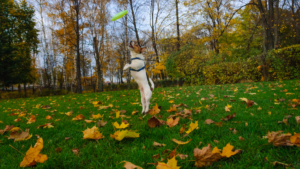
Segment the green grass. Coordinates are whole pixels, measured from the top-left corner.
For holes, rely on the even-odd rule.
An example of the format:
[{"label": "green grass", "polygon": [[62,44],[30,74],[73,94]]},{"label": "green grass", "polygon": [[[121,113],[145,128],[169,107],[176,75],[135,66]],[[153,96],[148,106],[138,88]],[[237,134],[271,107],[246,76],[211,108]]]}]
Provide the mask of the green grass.
[{"label": "green grass", "polygon": [[[282,130],[286,133],[300,133],[300,124],[296,123],[295,117],[300,115],[299,110],[293,109],[288,105],[294,97],[298,99],[300,84],[299,79],[294,81],[249,83],[229,85],[201,86],[166,88],[155,88],[151,101],[151,108],[157,103],[162,108],[159,114],[164,121],[171,113],[166,112],[172,104],[168,102],[173,99],[175,104],[183,103],[187,105],[189,109],[193,108],[192,121],[198,120],[199,129],[192,132],[185,138],[179,131],[184,123],[188,127],[192,120],[186,118],[181,118],[178,125],[170,129],[166,125],[150,129],[147,124],[147,120],[152,116],[148,115],[142,120],[139,119],[141,104],[129,104],[131,103],[140,102],[139,90],[82,94],[10,100],[0,100],[0,125],[0,129],[4,129],[6,125],[15,125],[24,130],[28,128],[33,137],[29,140],[16,142],[7,139],[8,133],[0,136],[0,168],[18,168],[24,156],[9,146],[10,144],[24,154],[30,146],[35,144],[37,139],[36,134],[44,139],[44,147],[40,153],[48,155],[48,160],[43,163],[38,163],[36,168],[123,168],[121,161],[128,161],[144,168],[153,169],[155,165],[147,164],[157,162],[152,156],[158,154],[167,162],[166,156],[161,154],[165,149],[174,150],[177,146],[177,153],[189,155],[187,159],[182,160],[176,157],[179,166],[184,169],[195,168],[193,152],[194,148],[201,148],[209,144],[220,149],[229,143],[237,149],[243,150],[243,152],[227,159],[225,158],[213,163],[209,168],[283,168],[283,166],[273,166],[271,162],[278,161],[289,164],[296,168],[300,168],[300,147],[278,147],[268,144],[268,140],[261,138],[269,132]],[[125,119],[132,125],[128,128],[140,132],[140,138],[126,138],[121,141],[114,140],[109,135],[114,133],[113,122],[122,122],[121,118],[112,119],[108,116],[115,116],[112,109],[126,110],[125,115],[132,118]],[[104,114],[104,120],[109,122],[99,131],[106,137],[97,141],[93,140],[84,140],[82,131],[94,127],[95,123],[88,124],[84,121],[72,121],[72,118],[79,114],[84,115],[88,120],[93,112],[97,114]],[[13,122],[19,116],[8,116],[12,112],[7,110],[8,108],[21,110],[34,115],[38,114],[36,122],[31,124],[26,124],[27,120],[23,116],[21,122]],[[223,122],[223,126],[219,127],[213,124],[209,125],[203,123],[207,119],[211,119],[216,122],[220,122],[222,118],[235,112],[237,116],[227,122]],[[113,104],[113,108],[98,110],[90,101],[101,101],[104,105]],[[244,97],[258,103],[249,108],[239,99]],[[178,146],[172,142],[172,138],[183,141],[192,140],[189,144]],[[53,123],[54,128],[46,129],[37,129],[37,125],[42,125],[48,122]],[[287,115],[292,115],[288,125],[277,123]],[[49,110],[35,108],[37,104],[52,106]],[[152,147],[154,141],[166,144],[166,147]],[[228,104],[232,105],[231,112],[225,112],[224,107]],[[214,94],[215,98],[201,101],[202,105],[198,102],[203,98],[211,98],[208,94]],[[204,107],[213,104],[218,105],[210,111]],[[72,148],[79,148],[79,155],[73,155]],[[71,111],[75,112],[71,117],[61,114]],[[274,99],[284,98],[285,102],[275,103]],[[195,109],[201,107],[201,114],[194,114]],[[46,115],[53,115],[53,120],[46,120]],[[234,128],[238,131],[235,135],[228,128]],[[138,114],[130,115],[133,110],[139,110]],[[63,150],[59,153],[54,150],[59,147]],[[245,93],[246,88],[257,87],[252,89]],[[236,97],[225,98],[224,95],[231,95]],[[244,141],[239,140],[239,136],[244,137]],[[51,114],[50,110],[58,110]],[[289,92],[282,92],[285,88]],[[237,100],[230,103],[230,99]],[[295,93],[287,96],[286,93]],[[258,110],[259,105],[263,110]],[[256,93],[254,96],[248,93]],[[218,139],[219,143],[213,142]],[[70,137],[69,141],[64,139]],[[248,126],[244,126],[247,121]],[[269,161],[265,160],[266,156]]]}]

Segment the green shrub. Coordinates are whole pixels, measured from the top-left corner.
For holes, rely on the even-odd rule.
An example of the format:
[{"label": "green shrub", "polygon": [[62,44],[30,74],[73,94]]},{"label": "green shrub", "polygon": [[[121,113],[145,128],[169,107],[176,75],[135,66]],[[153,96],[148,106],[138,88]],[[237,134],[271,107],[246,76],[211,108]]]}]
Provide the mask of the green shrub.
[{"label": "green shrub", "polygon": [[276,50],[272,50],[268,55],[266,59],[267,65],[269,69],[269,78],[272,80],[286,80],[300,78],[300,45],[298,44],[299,45],[294,45]]}]

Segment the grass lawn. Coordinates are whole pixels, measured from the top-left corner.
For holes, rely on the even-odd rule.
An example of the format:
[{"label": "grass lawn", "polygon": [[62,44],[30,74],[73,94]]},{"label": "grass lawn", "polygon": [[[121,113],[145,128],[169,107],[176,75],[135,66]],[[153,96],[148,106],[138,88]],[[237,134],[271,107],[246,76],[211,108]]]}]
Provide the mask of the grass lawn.
[{"label": "grass lawn", "polygon": [[[157,103],[162,109],[157,115],[163,120],[176,112],[166,112],[174,104],[185,103],[188,109],[192,109],[193,115],[189,118],[180,118],[179,123],[171,128],[166,125],[159,126],[151,129],[146,122],[153,116],[147,115],[143,119],[139,118],[141,114],[140,94],[138,90],[82,94],[22,99],[0,100],[0,129],[4,129],[8,125],[17,126],[24,130],[29,127],[29,133],[33,135],[29,140],[15,142],[8,138],[10,131],[0,136],[0,168],[18,168],[24,156],[25,152],[38,141],[35,135],[39,135],[44,140],[44,147],[40,153],[47,155],[48,159],[43,163],[37,163],[37,168],[111,168],[115,169],[124,168],[122,161],[128,161],[143,168],[157,168],[153,164],[162,159],[167,164],[167,156],[176,148],[177,154],[184,154],[189,156],[183,160],[176,156],[178,166],[183,169],[195,168],[195,161],[193,150],[197,148],[201,149],[209,144],[222,150],[228,142],[237,149],[241,149],[242,153],[214,162],[208,168],[285,168],[281,165],[273,166],[272,162],[277,161],[288,164],[295,168],[300,168],[300,148],[295,146],[291,147],[276,147],[268,143],[268,139],[263,138],[270,131],[277,131],[281,130],[285,133],[300,133],[300,125],[296,121],[295,116],[300,116],[300,111],[290,106],[292,99],[299,99],[300,80],[291,81],[250,83],[227,85],[200,86],[165,88],[155,88],[152,96],[150,109]],[[108,123],[99,129],[105,138],[97,140],[83,139],[83,131],[96,125],[96,123],[87,123],[83,120],[79,121],[71,120],[80,113],[87,119],[91,119],[92,113],[104,115],[103,120]],[[124,138],[121,142],[110,137],[115,131],[112,122],[122,123],[122,118],[116,118],[115,110],[126,110],[124,119],[131,125],[127,129],[136,130],[140,134],[138,138]],[[191,122],[198,121],[198,127],[188,135],[184,137],[185,133],[180,134],[181,127],[185,124],[188,129]],[[221,119],[236,112],[236,116],[228,121],[222,121],[222,127],[212,124],[208,125],[203,122],[208,119],[221,123]],[[238,98],[246,98],[253,101],[257,104],[247,108],[245,103]],[[94,107],[93,101],[99,101],[103,103],[98,106],[107,106],[112,103],[112,107],[98,110],[99,107]],[[192,139],[188,144],[178,146],[172,139],[184,141]],[[27,124],[30,114],[36,115],[36,122]],[[292,115],[287,124],[279,123],[286,115]],[[52,123],[53,128],[36,128],[46,123]],[[163,147],[154,147],[153,142],[167,144]],[[230,112],[226,112],[224,108],[227,104],[231,105]],[[79,155],[73,153],[71,149],[79,149]],[[42,109],[42,105],[49,105],[51,109]],[[73,110],[73,114],[69,116],[63,114]],[[151,157],[160,153],[159,160]],[[21,112],[27,113],[24,117],[18,117]],[[235,134],[228,128],[233,128],[237,130]],[[176,111],[181,111],[185,107],[178,107]],[[51,120],[46,119],[47,115],[53,116]],[[58,147],[63,151],[55,152]],[[167,148],[169,153],[162,154]],[[136,109],[140,112],[132,115]],[[244,139],[242,142],[239,138],[241,135]],[[194,113],[200,109],[202,113]],[[18,118],[22,120],[18,122],[14,122]],[[17,114],[10,117],[11,113]],[[17,151],[8,145],[13,146]]]}]

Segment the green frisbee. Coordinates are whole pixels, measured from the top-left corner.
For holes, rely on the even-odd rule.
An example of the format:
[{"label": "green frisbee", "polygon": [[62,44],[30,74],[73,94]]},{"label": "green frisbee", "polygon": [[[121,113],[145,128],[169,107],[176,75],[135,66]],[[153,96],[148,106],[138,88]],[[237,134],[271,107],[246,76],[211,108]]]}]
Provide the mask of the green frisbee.
[{"label": "green frisbee", "polygon": [[111,18],[111,21],[117,21],[115,20],[119,19],[124,16],[128,13],[128,10],[123,10],[125,11],[122,11],[118,13]]}]

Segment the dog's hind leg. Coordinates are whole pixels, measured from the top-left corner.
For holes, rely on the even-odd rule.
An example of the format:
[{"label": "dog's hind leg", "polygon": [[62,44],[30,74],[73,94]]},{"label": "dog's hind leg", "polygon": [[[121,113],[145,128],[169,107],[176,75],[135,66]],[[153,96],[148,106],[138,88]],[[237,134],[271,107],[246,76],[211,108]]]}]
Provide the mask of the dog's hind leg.
[{"label": "dog's hind leg", "polygon": [[144,97],[145,98],[143,86],[142,88],[141,84],[139,88],[140,90],[141,96],[142,110],[142,114],[144,114],[145,110],[145,105],[146,105],[145,101]]},{"label": "dog's hind leg", "polygon": [[148,113],[149,109],[150,101],[152,94],[151,90],[147,91],[149,92],[144,93],[145,95],[145,113]]}]

